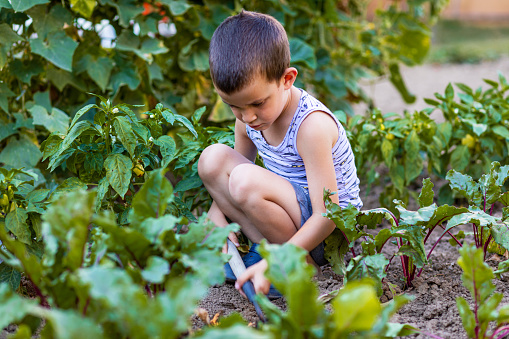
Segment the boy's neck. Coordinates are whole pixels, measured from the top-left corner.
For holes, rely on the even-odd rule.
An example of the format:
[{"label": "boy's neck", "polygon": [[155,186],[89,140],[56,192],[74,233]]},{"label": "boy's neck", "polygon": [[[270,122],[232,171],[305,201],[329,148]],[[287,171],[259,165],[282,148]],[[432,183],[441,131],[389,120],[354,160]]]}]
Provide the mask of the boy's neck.
[{"label": "boy's neck", "polygon": [[293,85],[290,90],[289,98],[288,102],[278,118],[271,127],[264,131],[262,131],[262,134],[268,144],[275,146],[279,145],[283,140],[287,132],[293,118],[297,110],[302,92]]}]

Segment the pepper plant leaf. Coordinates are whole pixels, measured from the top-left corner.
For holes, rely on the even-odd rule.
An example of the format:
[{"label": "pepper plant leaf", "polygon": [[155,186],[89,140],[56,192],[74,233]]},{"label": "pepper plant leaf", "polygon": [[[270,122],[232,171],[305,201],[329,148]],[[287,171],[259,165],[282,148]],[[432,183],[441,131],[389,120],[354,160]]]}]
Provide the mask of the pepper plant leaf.
[{"label": "pepper plant leaf", "polygon": [[124,155],[120,154],[111,154],[104,160],[104,167],[106,171],[106,176],[111,186],[123,199],[129,188],[130,181],[132,176],[132,172],[133,164],[130,158]]},{"label": "pepper plant leaf", "polygon": [[32,244],[31,233],[27,223],[28,214],[24,208],[18,207],[14,202],[14,209],[9,212],[6,217],[5,222],[5,227],[16,236],[18,240],[28,245]]},{"label": "pepper plant leaf", "polygon": [[137,143],[136,136],[131,126],[131,124],[127,118],[123,116],[117,116],[114,120],[113,125],[116,133],[118,137],[132,158],[134,154]]},{"label": "pepper plant leaf", "polygon": [[0,264],[0,284],[1,286],[3,282],[4,283],[8,284],[13,291],[17,290],[20,284],[21,278],[21,272],[20,272],[16,269],[15,268],[8,265],[4,262],[1,263]]}]

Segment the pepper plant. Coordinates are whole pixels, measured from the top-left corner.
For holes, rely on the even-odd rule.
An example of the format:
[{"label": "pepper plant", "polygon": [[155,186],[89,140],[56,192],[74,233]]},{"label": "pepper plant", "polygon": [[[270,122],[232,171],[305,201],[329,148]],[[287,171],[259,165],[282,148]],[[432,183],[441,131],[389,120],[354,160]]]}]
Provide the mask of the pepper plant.
[{"label": "pepper plant", "polygon": [[[183,127],[194,139],[198,136],[191,122],[185,117],[174,113],[159,103],[154,110],[145,113],[146,119],[139,119],[127,104],[112,105],[111,101],[99,96],[100,105],[89,104],[78,111],[71,122],[66,133],[54,132],[42,143],[43,161],[49,159],[48,166],[51,172],[59,166],[69,170],[78,176],[66,180],[63,184],[86,188],[90,185],[98,187],[96,210],[109,209],[117,213],[120,224],[126,224],[132,197],[144,180],[144,172],[168,166],[177,156],[177,144],[171,136],[163,134],[163,123]],[[80,118],[92,109],[96,110],[92,121]]]},{"label": "pepper plant", "polygon": [[[48,204],[47,199],[50,189],[34,189],[34,183],[38,176],[37,174],[19,169],[14,169],[8,170],[4,168],[0,168],[0,227],[4,227],[7,232],[18,241],[29,251],[39,258],[42,255],[43,245],[41,241],[42,236],[41,225],[42,223],[41,216],[45,211]],[[0,282],[7,282],[14,291],[19,288],[21,277],[21,272],[5,263],[0,261]]]}]

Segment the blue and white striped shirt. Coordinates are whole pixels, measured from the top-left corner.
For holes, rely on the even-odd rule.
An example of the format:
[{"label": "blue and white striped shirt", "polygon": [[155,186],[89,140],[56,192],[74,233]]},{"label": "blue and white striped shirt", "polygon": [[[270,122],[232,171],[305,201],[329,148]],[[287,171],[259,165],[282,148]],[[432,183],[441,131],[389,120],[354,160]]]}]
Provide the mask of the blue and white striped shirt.
[{"label": "blue and white striped shirt", "polygon": [[335,170],[338,192],[339,204],[343,209],[350,203],[360,210],[363,204],[359,196],[359,180],[357,176],[353,152],[342,125],[332,113],[325,105],[305,91],[301,89],[302,93],[298,107],[283,141],[277,146],[273,146],[267,143],[261,132],[246,126],[247,134],[257,148],[266,168],[273,172],[290,181],[297,183],[307,190],[308,186],[306,172],[303,160],[299,154],[297,148],[297,134],[300,127],[305,118],[311,113],[317,111],[326,112],[333,118],[337,125],[339,134],[338,139],[333,148],[332,153]]}]

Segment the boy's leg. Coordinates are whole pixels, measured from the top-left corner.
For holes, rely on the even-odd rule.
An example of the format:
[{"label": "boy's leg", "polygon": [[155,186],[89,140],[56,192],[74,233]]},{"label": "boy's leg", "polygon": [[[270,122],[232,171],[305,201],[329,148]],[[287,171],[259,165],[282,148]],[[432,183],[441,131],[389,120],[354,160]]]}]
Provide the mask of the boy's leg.
[{"label": "boy's leg", "polygon": [[202,154],[199,161],[198,172],[208,191],[221,212],[233,221],[241,225],[243,233],[253,242],[258,243],[264,238],[273,243],[283,243],[290,239],[297,231],[300,225],[301,211],[293,187],[287,180],[259,166],[254,165],[246,158],[228,146],[217,144],[208,147]]}]

